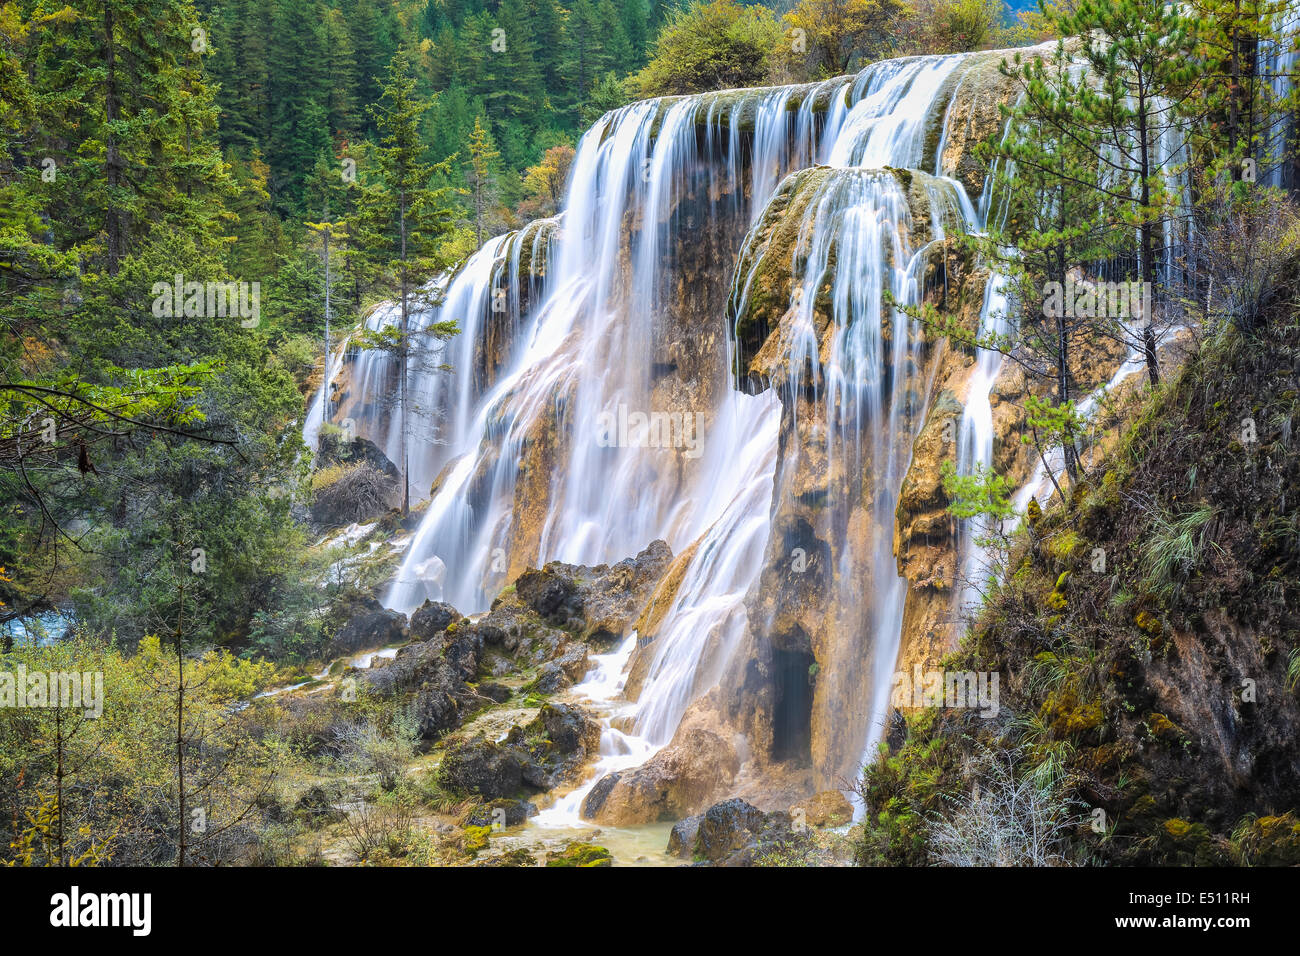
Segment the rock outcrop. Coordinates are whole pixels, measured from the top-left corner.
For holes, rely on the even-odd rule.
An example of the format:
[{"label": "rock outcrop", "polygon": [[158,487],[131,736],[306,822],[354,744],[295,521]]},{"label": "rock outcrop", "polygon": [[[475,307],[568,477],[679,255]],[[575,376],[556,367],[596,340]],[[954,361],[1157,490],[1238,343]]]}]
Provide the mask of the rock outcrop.
[{"label": "rock outcrop", "polygon": [[731,741],[713,730],[686,722],[676,733],[672,742],[639,767],[609,774],[599,780],[585,798],[581,810],[582,818],[605,825],[631,825],[640,823],[673,821],[701,810],[727,791],[740,770],[740,760]]},{"label": "rock outcrop", "polygon": [[730,799],[711,806],[701,814],[682,819],[671,831],[667,851],[671,855],[701,863],[727,867],[750,866],[764,853],[798,842],[807,842],[807,837],[793,828],[790,815],[782,811],[765,813],[741,799]]},{"label": "rock outcrop", "polygon": [[438,783],[454,792],[476,795],[489,800],[517,797],[522,791],[543,792],[576,779],[587,761],[596,753],[600,738],[599,724],[576,706],[563,704],[546,704],[530,724],[514,727],[501,742],[480,736],[455,742],[448,746],[437,772]]},{"label": "rock outcrop", "polygon": [[360,598],[346,611],[347,617],[338,628],[326,649],[326,656],[334,657],[369,649],[383,647],[404,642],[407,636],[407,620],[405,614],[385,608],[374,598]]}]

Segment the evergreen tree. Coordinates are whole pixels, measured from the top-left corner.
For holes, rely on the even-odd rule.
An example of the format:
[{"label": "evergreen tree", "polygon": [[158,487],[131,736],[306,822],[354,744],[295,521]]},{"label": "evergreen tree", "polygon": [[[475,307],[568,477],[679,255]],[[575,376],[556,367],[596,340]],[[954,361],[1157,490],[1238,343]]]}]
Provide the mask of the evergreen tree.
[{"label": "evergreen tree", "polygon": [[591,89],[598,78],[608,71],[611,62],[605,54],[601,36],[602,27],[596,6],[592,0],[576,0],[571,9],[567,26],[568,46],[564,70],[571,88],[572,105],[576,108],[585,103]]},{"label": "evergreen tree", "polygon": [[[1082,55],[1091,72],[1091,82],[1080,87],[1077,104],[1065,121],[1072,130],[1089,130],[1089,140],[1078,144],[1101,169],[1094,188],[1112,201],[1122,222],[1137,233],[1135,274],[1148,288],[1153,306],[1167,296],[1159,268],[1173,252],[1179,229],[1179,198],[1168,184],[1188,158],[1165,150],[1169,135],[1178,135],[1197,99],[1202,66],[1194,56],[1198,21],[1178,7],[1158,0],[1081,0],[1074,12],[1058,20],[1062,35],[1080,37]],[[1154,315],[1146,315],[1139,333],[1151,383],[1159,382]],[[1126,248],[1114,248],[1113,255],[1124,256]]]},{"label": "evergreen tree", "polygon": [[272,21],[274,42],[268,57],[271,76],[269,94],[272,106],[270,138],[271,194],[282,209],[298,214],[303,213],[303,184],[318,155],[329,144],[328,111],[330,78],[323,72],[326,50],[326,24],[315,15],[316,7],[312,0],[276,0]]},{"label": "evergreen tree", "polygon": [[1023,345],[1046,360],[1041,366],[1021,361],[1039,374],[1055,377],[1054,408],[1063,411],[1062,427],[1057,429],[1071,480],[1078,478],[1078,458],[1070,426],[1073,422],[1070,365],[1076,351],[1075,338],[1082,332],[1122,336],[1122,326],[1095,307],[1079,310],[1063,300],[1104,256],[1108,203],[1099,203],[1095,184],[1099,173],[1095,142],[1080,148],[1092,131],[1072,125],[1086,79],[1076,78],[1074,58],[1060,42],[1049,57],[1020,58],[1002,66],[1003,73],[1015,80],[1020,91],[1014,108],[1003,108],[1012,128],[1006,137],[984,152],[984,157],[998,173],[991,184],[996,205],[987,233],[970,238],[979,257],[1010,279],[1011,300],[1021,306],[1020,319],[1009,342],[987,341],[983,346],[1009,352]]},{"label": "evergreen tree", "polygon": [[347,22],[342,13],[337,9],[323,8],[325,55],[325,70],[327,98],[325,106],[330,131],[335,135],[349,133],[357,129],[360,121],[356,103],[357,81],[357,70],[355,52]]},{"label": "evergreen tree", "polygon": [[477,246],[482,245],[484,226],[488,211],[494,203],[497,180],[495,167],[500,155],[493,145],[490,133],[483,126],[480,119],[476,117],[469,143],[469,158],[466,164],[466,175],[469,186]]},{"label": "evergreen tree", "polygon": [[454,226],[453,210],[448,206],[449,187],[432,188],[428,185],[435,172],[447,173],[446,164],[440,168],[423,162],[424,147],[419,136],[420,118],[429,105],[416,99],[411,52],[403,47],[393,58],[380,102],[371,112],[382,140],[376,153],[379,177],[365,186],[356,216],[349,228],[358,241],[362,263],[395,280],[400,322],[383,333],[391,339],[374,345],[396,353],[401,361],[400,405],[403,439],[403,515],[409,513],[410,498],[408,453],[412,407],[409,398],[409,356],[416,347],[416,337],[429,332],[411,327],[412,308],[424,297],[416,292],[416,285],[446,267],[444,242]]},{"label": "evergreen tree", "polygon": [[531,5],[531,34],[536,48],[535,59],[541,74],[543,86],[550,100],[554,103],[561,97],[565,89],[563,68],[565,35],[563,15],[558,0],[536,0]]},{"label": "evergreen tree", "polygon": [[197,232],[216,232],[217,207],[208,201],[214,194],[223,196],[230,186],[214,136],[218,112],[211,88],[204,82],[202,61],[211,51],[210,39],[191,4],[182,0],[95,0],[77,17],[62,21],[58,30],[45,32],[34,56],[41,65],[41,84],[66,98],[66,112],[42,117],[45,130],[62,143],[58,177],[67,207],[51,211],[67,237],[98,244],[97,233],[104,236],[99,252],[107,275],[116,275],[133,246],[156,224]]}]

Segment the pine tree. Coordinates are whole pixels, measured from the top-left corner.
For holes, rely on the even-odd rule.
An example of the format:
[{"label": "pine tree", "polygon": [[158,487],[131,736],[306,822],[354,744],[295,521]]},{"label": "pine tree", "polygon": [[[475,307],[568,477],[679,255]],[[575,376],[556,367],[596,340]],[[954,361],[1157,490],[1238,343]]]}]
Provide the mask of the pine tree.
[{"label": "pine tree", "polygon": [[481,246],[483,241],[483,230],[487,212],[494,203],[496,184],[495,166],[500,155],[494,147],[491,136],[477,116],[469,143],[469,159],[466,165],[466,174],[469,185],[476,232],[476,243]]},{"label": "pine tree", "polygon": [[362,261],[371,268],[395,279],[400,319],[398,326],[390,326],[371,345],[397,354],[402,367],[399,398],[403,438],[403,515],[410,512],[409,450],[411,407],[408,390],[410,357],[418,348],[419,336],[445,337],[455,333],[453,325],[441,324],[431,329],[412,329],[411,318],[413,307],[428,296],[415,293],[415,285],[446,267],[444,242],[454,225],[454,213],[448,202],[450,187],[431,188],[429,184],[436,173],[447,175],[448,164],[430,165],[421,160],[425,149],[420,136],[420,119],[430,104],[416,99],[411,50],[402,47],[393,58],[380,102],[371,112],[382,140],[376,153],[379,177],[365,185],[356,216],[349,228],[357,240]]},{"label": "pine tree", "polygon": [[327,95],[326,109],[329,128],[334,135],[350,133],[358,128],[360,121],[356,103],[357,71],[355,52],[347,22],[339,10],[324,7],[323,12]]},{"label": "pine tree", "polygon": [[565,91],[563,69],[565,34],[563,13],[557,0],[536,0],[531,5],[531,18],[530,31],[536,46],[535,58],[540,71],[543,85],[548,96],[554,103]]},{"label": "pine tree", "polygon": [[1284,27],[1291,4],[1283,0],[1197,0],[1189,5],[1199,15],[1197,52],[1205,82],[1198,112],[1209,122],[1189,124],[1191,136],[1218,141],[1208,145],[1233,181],[1263,181],[1269,173],[1287,160],[1282,132],[1300,105],[1300,85],[1290,84],[1289,93],[1279,99],[1274,76],[1269,73],[1272,52],[1295,47],[1296,37],[1285,35]]},{"label": "pine tree", "polygon": [[202,60],[211,53],[210,38],[187,0],[96,0],[44,36],[33,55],[43,63],[40,86],[58,92],[68,107],[62,114],[42,116],[44,129],[63,143],[58,179],[68,208],[51,210],[62,236],[95,244],[98,232],[105,238],[99,251],[106,274],[115,276],[135,244],[158,224],[195,233],[216,234],[220,207],[209,200],[226,196],[230,185],[215,138],[217,109],[211,88],[204,82]]},{"label": "pine tree", "polygon": [[[1096,185],[1099,168],[1094,156],[1099,144],[1087,141],[1093,131],[1075,125],[1075,110],[1087,80],[1075,78],[1074,59],[1061,42],[1049,57],[1016,58],[1001,70],[1016,82],[1020,92],[1014,108],[1004,110],[1012,128],[1006,137],[984,152],[991,168],[1000,171],[990,186],[995,202],[987,232],[970,240],[980,258],[1011,279],[1014,301],[1022,305],[1021,320],[1011,343],[987,342],[985,346],[1000,349],[1022,342],[1046,359],[1046,367],[1036,370],[1055,377],[1054,408],[1067,410],[1072,404],[1070,361],[1075,352],[1074,339],[1082,332],[1122,336],[1122,328],[1103,312],[1066,308],[1063,298],[1073,287],[1073,279],[1105,256],[1106,215],[1109,203],[1099,201]],[[1078,479],[1078,459],[1072,434],[1066,426],[1060,436],[1069,477]]]},{"label": "pine tree", "polygon": [[651,19],[650,6],[647,0],[622,0],[622,24],[630,47],[631,59],[629,63],[623,65],[625,69],[639,67],[644,64],[651,36],[650,19]]},{"label": "pine tree", "polygon": [[503,0],[497,18],[499,33],[494,33],[487,62],[487,76],[483,96],[499,142],[511,167],[518,168],[527,163],[528,137],[544,120],[546,97],[541,73],[534,57],[536,48],[522,0]]},{"label": "pine tree", "polygon": [[317,157],[329,144],[328,113],[330,79],[322,70],[326,52],[326,25],[316,14],[316,5],[310,0],[276,0],[273,16],[273,44],[268,56],[271,77],[269,93],[272,105],[269,155],[271,170],[270,192],[281,209],[301,215],[304,211],[304,182]]},{"label": "pine tree", "polygon": [[628,37],[623,16],[612,0],[598,0],[596,14],[600,24],[601,47],[605,60],[610,64],[629,64],[634,62],[633,49]]},{"label": "pine tree", "polygon": [[268,37],[273,37],[271,18],[273,7],[253,0],[227,0],[209,13],[214,51],[207,64],[207,72],[218,88],[217,99],[221,109],[220,142],[223,148],[236,147],[244,156],[267,145],[270,121],[267,97],[270,77],[268,63]]},{"label": "pine tree", "polygon": [[590,0],[576,0],[571,9],[567,26],[568,44],[565,71],[571,89],[572,105],[575,109],[581,107],[598,78],[608,70],[610,62],[604,51],[601,36],[602,24],[595,4]]},{"label": "pine tree", "polygon": [[395,49],[392,37],[382,17],[380,6],[367,0],[354,0],[350,8],[345,10],[351,30],[358,81],[355,101],[365,109],[376,104],[382,94],[382,79]]},{"label": "pine tree", "polygon": [[[1161,281],[1160,266],[1172,253],[1179,224],[1179,198],[1169,187],[1170,178],[1187,157],[1163,154],[1162,147],[1168,135],[1178,133],[1198,95],[1202,66],[1194,55],[1198,22],[1177,6],[1158,0],[1080,0],[1076,10],[1057,21],[1062,35],[1078,37],[1093,81],[1082,86],[1069,124],[1098,134],[1094,141],[1080,144],[1101,169],[1095,189],[1113,201],[1123,223],[1137,232],[1136,273],[1149,291],[1153,309],[1168,293]],[[1145,315],[1139,334],[1151,383],[1160,381],[1153,315]]]}]

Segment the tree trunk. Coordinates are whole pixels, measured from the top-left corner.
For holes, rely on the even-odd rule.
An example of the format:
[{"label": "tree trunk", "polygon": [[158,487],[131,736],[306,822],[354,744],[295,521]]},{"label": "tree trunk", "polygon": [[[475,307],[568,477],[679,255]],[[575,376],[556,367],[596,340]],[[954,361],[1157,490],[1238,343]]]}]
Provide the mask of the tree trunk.
[{"label": "tree trunk", "polygon": [[[1151,294],[1142,298],[1150,303],[1150,311],[1154,313],[1157,287],[1156,281],[1154,224],[1149,212],[1151,164],[1147,107],[1147,99],[1143,91],[1139,91],[1137,106],[1138,131],[1140,139],[1139,148],[1140,199],[1143,211],[1139,230],[1143,280]],[[1160,379],[1152,314],[1145,314],[1143,318],[1143,351],[1151,385],[1159,385]]]},{"label": "tree trunk", "polygon": [[325,227],[322,231],[325,275],[325,347],[321,404],[322,408],[322,426],[328,421],[328,411],[330,376],[330,360],[331,356],[330,343],[331,295],[330,229],[332,223],[325,222]]},{"label": "tree trunk", "polygon": [[66,866],[65,851],[64,803],[64,739],[61,720],[62,708],[55,701],[56,743],[56,766],[55,771],[56,791],[58,866]]}]

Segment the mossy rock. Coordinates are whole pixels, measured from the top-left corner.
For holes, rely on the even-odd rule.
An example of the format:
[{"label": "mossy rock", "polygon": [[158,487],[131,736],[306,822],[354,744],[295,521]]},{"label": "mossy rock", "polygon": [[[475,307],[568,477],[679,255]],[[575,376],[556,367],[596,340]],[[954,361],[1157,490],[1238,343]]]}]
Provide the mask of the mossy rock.
[{"label": "mossy rock", "polygon": [[511,868],[530,867],[536,867],[537,861],[526,848],[516,848],[487,858],[478,865],[485,867],[507,867]]},{"label": "mossy rock", "polygon": [[1153,739],[1169,744],[1181,744],[1186,738],[1184,731],[1164,714],[1154,713],[1149,715],[1145,723],[1147,731]]},{"label": "mossy rock", "polygon": [[1031,497],[1026,510],[1026,522],[1031,528],[1035,528],[1041,523],[1043,515],[1041,507],[1035,497]]},{"label": "mossy rock", "polygon": [[1080,700],[1073,688],[1068,686],[1048,695],[1040,708],[1040,715],[1051,727],[1053,734],[1058,738],[1080,738],[1100,728],[1104,724],[1105,716],[1099,697]]},{"label": "mossy rock", "polygon": [[546,867],[580,867],[584,868],[612,866],[612,857],[607,849],[593,844],[576,842],[568,845],[561,851],[548,854]]},{"label": "mossy rock", "polygon": [[462,845],[466,853],[473,856],[488,846],[492,830],[492,826],[475,826],[471,825],[464,828],[462,839]]},{"label": "mossy rock", "polygon": [[1177,862],[1203,866],[1223,863],[1225,854],[1205,824],[1190,822],[1181,818],[1168,818],[1158,827],[1155,834],[1157,845]]},{"label": "mossy rock", "polygon": [[[1086,548],[1086,541],[1077,533],[1069,531],[1054,536],[1047,544],[1048,551],[1058,561],[1063,563],[1071,561],[1077,555]],[[1068,578],[1068,572],[1061,577]]]},{"label": "mossy rock", "polygon": [[1288,866],[1300,865],[1300,822],[1291,811],[1284,814],[1248,819],[1238,826],[1232,840],[1240,862],[1247,865]]},{"label": "mossy rock", "polygon": [[1139,629],[1153,638],[1162,636],[1164,628],[1161,619],[1156,615],[1144,610],[1138,613],[1133,621]]}]

